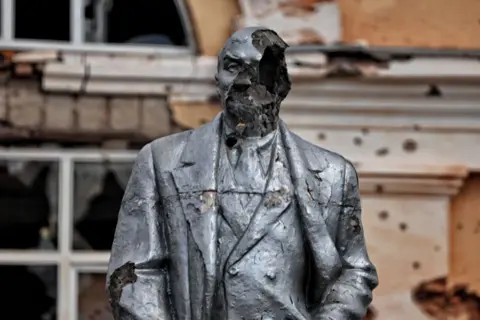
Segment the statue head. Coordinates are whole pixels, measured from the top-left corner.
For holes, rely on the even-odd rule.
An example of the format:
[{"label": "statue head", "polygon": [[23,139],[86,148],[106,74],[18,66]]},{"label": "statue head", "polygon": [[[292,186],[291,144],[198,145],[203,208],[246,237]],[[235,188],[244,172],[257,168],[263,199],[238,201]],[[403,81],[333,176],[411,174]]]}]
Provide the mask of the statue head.
[{"label": "statue head", "polygon": [[215,77],[218,91],[224,110],[224,118],[228,125],[239,134],[245,136],[264,136],[277,128],[279,117],[280,105],[289,92],[291,85],[285,60],[285,51],[288,46],[278,35],[275,31],[261,27],[248,27],[235,32],[227,41],[218,58],[217,73]]}]

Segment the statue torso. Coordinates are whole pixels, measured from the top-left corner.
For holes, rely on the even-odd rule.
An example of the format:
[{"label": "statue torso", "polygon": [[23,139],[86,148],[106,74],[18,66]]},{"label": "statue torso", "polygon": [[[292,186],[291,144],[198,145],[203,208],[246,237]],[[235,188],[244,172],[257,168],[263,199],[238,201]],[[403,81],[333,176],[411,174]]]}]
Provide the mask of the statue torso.
[{"label": "statue torso", "polygon": [[[217,191],[219,204],[217,254],[217,288],[215,298],[214,319],[308,319],[306,315],[304,281],[306,266],[303,238],[286,155],[280,140],[274,135],[270,144],[259,154],[260,168],[254,165],[242,173],[232,158],[239,157],[233,154],[224,143],[220,143],[219,155]],[[231,252],[246,230],[252,218],[261,206],[269,205],[263,201],[267,195],[290,198],[283,207],[278,219],[271,225],[268,233],[243,257],[235,264],[228,260]]]}]

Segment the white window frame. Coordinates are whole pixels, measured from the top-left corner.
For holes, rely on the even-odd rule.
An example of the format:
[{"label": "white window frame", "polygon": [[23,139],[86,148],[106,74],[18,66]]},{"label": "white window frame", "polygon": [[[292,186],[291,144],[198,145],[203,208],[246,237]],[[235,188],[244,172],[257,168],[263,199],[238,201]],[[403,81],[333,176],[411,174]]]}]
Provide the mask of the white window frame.
[{"label": "white window frame", "polygon": [[75,163],[129,162],[134,162],[137,155],[136,151],[115,152],[99,151],[62,151],[5,149],[0,151],[0,160],[15,161],[41,161],[57,163],[59,168],[58,195],[59,202],[58,207],[58,248],[54,251],[24,250],[0,250],[0,265],[56,265],[58,282],[57,291],[57,319],[66,320],[78,320],[78,279],[79,273],[103,273],[107,270],[110,252],[94,251],[87,252],[73,250],[73,213],[74,201],[73,197],[74,179],[74,167]]},{"label": "white window frame", "polygon": [[96,43],[86,43],[84,39],[85,34],[84,29],[84,0],[65,0],[70,2],[70,42],[46,40],[31,40],[15,39],[14,34],[15,21],[14,0],[1,0],[1,21],[0,48],[4,49],[21,50],[57,50],[83,52],[127,53],[142,53],[151,55],[160,54],[170,54],[174,55],[183,54],[195,54],[197,51],[196,39],[185,0],[174,0],[182,23],[185,34],[187,46],[164,45],[152,46],[145,45],[139,46],[124,44]]}]

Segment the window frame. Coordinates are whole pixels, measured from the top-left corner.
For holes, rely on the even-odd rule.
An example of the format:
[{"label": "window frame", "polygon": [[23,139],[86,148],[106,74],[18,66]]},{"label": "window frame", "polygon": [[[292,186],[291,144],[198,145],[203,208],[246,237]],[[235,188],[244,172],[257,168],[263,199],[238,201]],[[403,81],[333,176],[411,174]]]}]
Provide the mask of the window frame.
[{"label": "window frame", "polygon": [[57,163],[59,168],[58,180],[58,248],[53,251],[25,250],[0,250],[0,265],[55,265],[57,269],[57,319],[68,320],[78,320],[78,273],[93,272],[105,273],[107,269],[110,255],[109,251],[78,251],[73,249],[73,216],[74,200],[73,196],[74,180],[74,167],[75,163],[127,162],[135,162],[137,151],[104,151],[100,150],[82,151],[54,150],[56,151],[28,149],[7,149],[0,151],[0,159],[10,161],[45,161]]},{"label": "window frame", "polygon": [[136,45],[103,43],[89,43],[85,42],[84,21],[84,0],[68,0],[70,3],[70,42],[46,40],[33,40],[15,39],[14,34],[15,23],[14,0],[1,0],[1,17],[0,48],[4,49],[19,50],[59,50],[81,52],[127,53],[154,54],[196,54],[198,49],[195,35],[187,5],[184,0],[173,0],[176,6],[184,30],[187,46],[165,45],[160,45],[154,46],[144,45],[140,46]]}]

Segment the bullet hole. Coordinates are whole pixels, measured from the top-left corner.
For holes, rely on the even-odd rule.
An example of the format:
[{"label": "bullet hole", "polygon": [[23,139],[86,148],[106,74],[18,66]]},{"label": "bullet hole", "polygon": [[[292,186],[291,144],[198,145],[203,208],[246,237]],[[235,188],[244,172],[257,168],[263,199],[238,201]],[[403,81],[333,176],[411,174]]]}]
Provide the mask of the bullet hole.
[{"label": "bullet hole", "polygon": [[404,151],[409,152],[413,152],[417,149],[418,145],[416,141],[412,139],[408,139],[404,141],[403,146]]},{"label": "bullet hole", "polygon": [[381,157],[384,156],[388,155],[389,151],[389,149],[385,147],[381,148],[376,151],[376,155]]},{"label": "bullet hole", "polygon": [[238,141],[237,138],[233,137],[228,137],[226,140],[226,144],[228,148],[232,148],[236,145]]},{"label": "bullet hole", "polygon": [[368,128],[362,128],[361,131],[362,134],[365,135],[369,134],[369,132],[370,132]]},{"label": "bullet hole", "polygon": [[430,85],[428,90],[427,91],[425,95],[428,97],[441,97],[442,95],[441,91],[440,90],[437,85]]},{"label": "bullet hole", "polygon": [[409,226],[405,223],[403,222],[399,224],[399,227],[402,232],[406,231],[408,227]]},{"label": "bullet hole", "polygon": [[421,130],[421,126],[417,124],[414,124],[413,126],[413,130],[416,131],[420,131]]},{"label": "bullet hole", "polygon": [[323,133],[319,133],[317,137],[318,137],[318,139],[322,141],[326,139],[326,135]]},{"label": "bullet hole", "polygon": [[463,224],[459,223],[458,223],[456,227],[456,229],[460,231],[461,230],[463,230]]},{"label": "bullet hole", "polygon": [[421,265],[420,262],[416,261],[415,260],[412,264],[412,268],[415,270],[416,270],[420,269]]},{"label": "bullet hole", "polygon": [[388,220],[389,214],[388,212],[384,210],[384,211],[379,212],[378,217],[379,215],[380,220],[385,221],[387,218]]},{"label": "bullet hole", "polygon": [[362,145],[363,141],[360,137],[354,137],[353,141],[354,145],[358,146]]},{"label": "bullet hole", "polygon": [[384,193],[384,187],[381,185],[376,185],[375,190],[375,191],[377,194],[381,194]]},{"label": "bullet hole", "polygon": [[434,250],[435,252],[439,252],[441,248],[439,247],[441,246],[436,245],[435,247],[434,245]]}]

